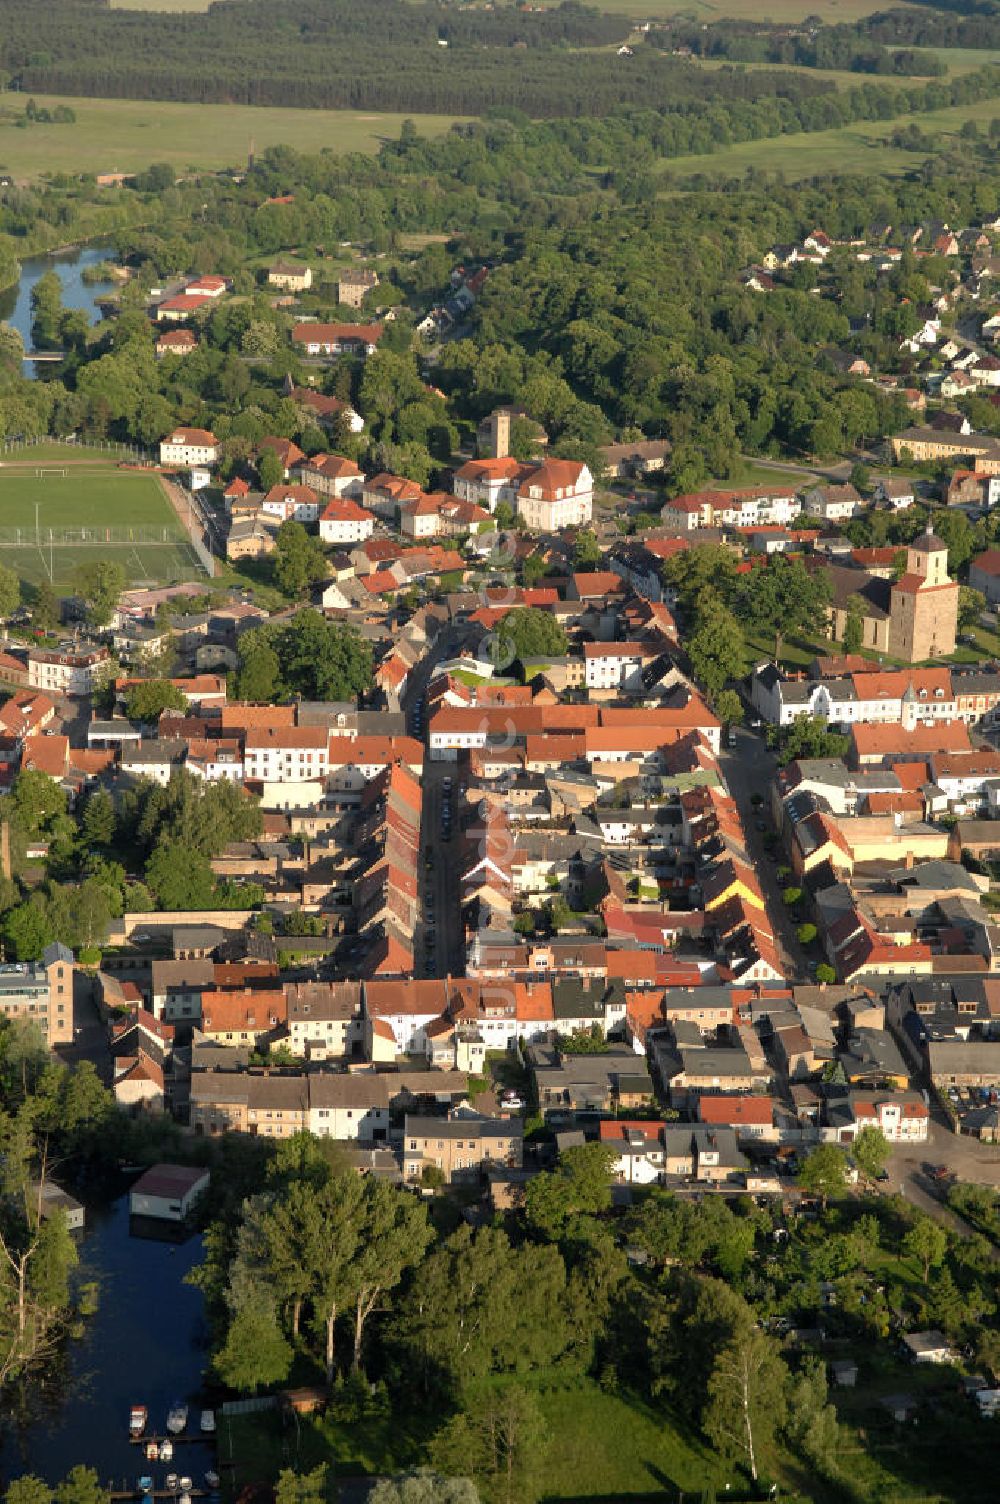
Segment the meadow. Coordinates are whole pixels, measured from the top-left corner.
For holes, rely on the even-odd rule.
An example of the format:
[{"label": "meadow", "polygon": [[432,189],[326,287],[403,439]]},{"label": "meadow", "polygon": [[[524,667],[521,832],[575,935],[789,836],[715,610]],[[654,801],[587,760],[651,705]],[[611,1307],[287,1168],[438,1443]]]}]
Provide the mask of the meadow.
[{"label": "meadow", "polygon": [[955,135],[967,120],[976,120],[984,133],[994,118],[1000,118],[1000,100],[990,99],[931,112],[907,115],[884,121],[864,121],[826,131],[800,133],[738,144],[712,154],[665,159],[661,164],[663,172],[676,179],[696,172],[728,177],[740,176],[749,168],[782,173],[789,182],[820,174],[850,172],[897,175],[921,163],[927,152],[902,150],[888,145],[886,140],[898,129],[914,123],[925,134],[941,133]]},{"label": "meadow", "polygon": [[796,23],[821,11],[824,20],[830,24],[855,22],[887,7],[885,0],[828,0],[820,7],[808,0],[756,0],[693,0],[602,0],[601,10],[633,17],[637,20],[656,20],[679,14],[688,15],[707,23],[729,18],[754,21],[771,21],[785,24]]},{"label": "meadow", "polygon": [[[171,581],[194,576],[200,568],[156,474],[117,469],[111,458],[54,443],[21,450],[6,451],[0,459],[0,562],[15,570],[26,584],[67,583],[80,565],[110,558],[122,563],[132,585],[144,581]],[[59,534],[64,529],[86,530],[85,536],[68,542]]]},{"label": "meadow", "polygon": [[[327,147],[337,152],[375,152],[385,139],[398,137],[404,115],[241,106],[34,95],[39,107],[70,106],[76,113],[76,124],[34,124],[22,129],[13,123],[23,112],[23,104],[9,94],[0,108],[0,169],[19,179],[31,179],[46,173],[136,172],[157,161],[167,161],[176,169],[219,169],[242,165],[252,142],[257,152],[280,144],[311,152]],[[454,116],[427,115],[414,117],[422,135],[437,135],[450,128]]]}]

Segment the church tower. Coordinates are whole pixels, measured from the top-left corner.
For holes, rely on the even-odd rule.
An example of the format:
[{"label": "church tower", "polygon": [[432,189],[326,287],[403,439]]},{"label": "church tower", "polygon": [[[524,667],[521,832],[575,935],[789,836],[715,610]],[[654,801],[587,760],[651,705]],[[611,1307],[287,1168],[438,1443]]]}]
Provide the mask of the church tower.
[{"label": "church tower", "polygon": [[888,652],[893,656],[912,663],[952,654],[956,648],[959,593],[959,585],[948,576],[946,544],[936,536],[929,526],[906,550],[906,572],[891,588]]}]

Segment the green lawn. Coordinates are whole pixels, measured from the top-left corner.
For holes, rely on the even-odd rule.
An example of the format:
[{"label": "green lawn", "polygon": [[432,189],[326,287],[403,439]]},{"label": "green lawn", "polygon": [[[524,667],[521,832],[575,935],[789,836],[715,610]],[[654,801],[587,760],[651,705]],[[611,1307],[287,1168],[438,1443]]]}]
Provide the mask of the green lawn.
[{"label": "green lawn", "polygon": [[782,487],[807,485],[817,481],[817,473],[804,469],[777,469],[756,463],[751,459],[745,458],[737,461],[737,468],[729,479],[709,481],[708,486],[726,490],[755,487],[772,487],[778,492]]},{"label": "green lawn", "polygon": [[885,145],[886,138],[902,125],[915,124],[925,133],[942,132],[955,135],[966,120],[975,119],[984,130],[1000,112],[1000,100],[990,99],[938,111],[908,115],[885,121],[860,122],[827,131],[800,133],[738,144],[715,153],[662,159],[661,170],[672,178],[698,173],[729,177],[742,175],[749,167],[782,173],[791,181],[824,173],[860,172],[897,175],[921,163],[926,153],[899,150]]},{"label": "green lawn", "polygon": [[[0,562],[16,570],[25,583],[65,583],[81,564],[115,558],[124,566],[130,582],[164,582],[194,578],[201,570],[155,473],[116,469],[114,455],[51,443],[3,453],[0,459]],[[61,529],[87,529],[87,538],[59,538]],[[49,528],[55,534],[50,549]]]},{"label": "green lawn", "polygon": [[[555,1499],[611,1499],[660,1495],[672,1500],[679,1493],[717,1487],[721,1495],[730,1481],[737,1497],[741,1497],[739,1475],[728,1471],[667,1412],[654,1412],[634,1399],[605,1393],[592,1381],[584,1380],[559,1387],[533,1389],[550,1439],[525,1496],[526,1504]],[[233,1494],[250,1481],[273,1481],[282,1466],[306,1470],[327,1461],[339,1477],[397,1472],[424,1459],[426,1442],[441,1417],[431,1413],[411,1417],[394,1415],[371,1415],[349,1423],[329,1417],[303,1417],[297,1425],[286,1426],[277,1414],[268,1413],[220,1422],[220,1457],[224,1462],[231,1454],[237,1465],[229,1476]]]},{"label": "green lawn", "polygon": [[[278,143],[311,152],[327,147],[339,152],[375,152],[384,139],[397,137],[405,115],[115,99],[35,96],[38,106],[68,105],[77,113],[75,125],[34,125],[22,130],[12,123],[24,110],[7,102],[15,97],[8,95],[0,112],[0,168],[23,180],[54,172],[135,172],[157,161],[169,161],[178,172],[191,168],[219,169],[244,163],[252,140],[258,153]],[[427,115],[413,117],[423,135],[441,134],[450,126],[454,116]]]}]

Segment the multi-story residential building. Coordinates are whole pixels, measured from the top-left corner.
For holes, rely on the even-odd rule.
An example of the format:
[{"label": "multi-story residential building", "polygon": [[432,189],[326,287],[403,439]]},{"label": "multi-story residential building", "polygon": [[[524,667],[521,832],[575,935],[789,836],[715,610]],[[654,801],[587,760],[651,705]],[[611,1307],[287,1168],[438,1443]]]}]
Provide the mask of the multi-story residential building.
[{"label": "multi-story residential building", "polygon": [[347,496],[331,498],[319,515],[319,535],[323,542],[337,545],[361,543],[373,535],[374,528],[373,515]]},{"label": "multi-story residential building", "polygon": [[348,268],[340,274],[338,282],[338,304],[356,309],[361,308],[366,294],[378,286],[379,280],[375,270],[364,268]]},{"label": "multi-story residential building", "polygon": [[151,964],[150,1009],[156,1019],[170,1023],[200,1021],[203,992],[215,989],[215,967],[211,959],[176,960],[155,958]]},{"label": "multi-story residential building", "polygon": [[302,354],[309,356],[334,356],[342,354],[361,354],[366,356],[375,353],[384,332],[384,326],[379,323],[359,325],[302,321],[294,326],[291,337],[293,343]]},{"label": "multi-story residential building", "polygon": [[307,290],[311,287],[313,278],[311,268],[308,264],[280,259],[268,268],[268,284],[282,291],[296,293]]},{"label": "multi-story residential building", "polygon": [[[302,482],[320,496],[328,498],[357,497],[361,495],[364,478],[363,473],[352,460],[336,454],[315,455],[299,464],[298,471]],[[325,536],[321,525],[320,536]]]},{"label": "multi-story residential building", "polygon": [[619,692],[639,692],[642,688],[642,673],[644,666],[658,655],[657,646],[645,643],[623,642],[586,642],[583,646],[586,686],[590,691]]},{"label": "multi-story residential building", "polygon": [[323,727],[262,727],[247,730],[244,745],[245,778],[266,784],[304,782],[325,777],[328,770],[329,732]]},{"label": "multi-story residential building", "polygon": [[517,512],[529,528],[541,532],[555,532],[567,527],[588,524],[592,518],[593,478],[587,465],[574,461],[550,459],[535,468],[521,481],[517,495]]},{"label": "multi-story residential building", "polygon": [[28,681],[30,686],[54,694],[77,696],[89,695],[99,683],[109,659],[108,648],[101,646],[78,648],[68,646],[57,650],[31,649],[28,654]]},{"label": "multi-story residential building", "polygon": [[403,1175],[408,1182],[418,1181],[425,1167],[432,1167],[442,1172],[446,1183],[474,1179],[491,1166],[521,1167],[523,1151],[523,1125],[520,1119],[488,1118],[466,1110],[445,1118],[424,1117],[407,1115],[404,1121]]},{"label": "multi-story residential building", "polygon": [[341,1141],[384,1142],[388,1137],[390,1125],[390,1103],[394,1092],[393,1077],[382,1074],[362,1073],[358,1075],[322,1072],[309,1078],[309,1130],[318,1137],[327,1137]]},{"label": "multi-story residential building", "polygon": [[345,1059],[363,1039],[360,983],[354,980],[334,983],[312,982],[284,984],[287,1004],[288,1046],[293,1055],[312,1060]]},{"label": "multi-story residential building", "polygon": [[298,1076],[258,1075],[251,1074],[247,1079],[246,1129],[250,1135],[273,1138],[287,1138],[306,1130],[309,1125],[309,1088],[307,1078]]},{"label": "multi-story residential building", "polygon": [[269,490],[263,500],[261,507],[262,514],[279,522],[291,520],[306,523],[316,521],[320,511],[320,504],[317,495],[309,486],[302,484],[278,484]]},{"label": "multi-story residential building", "polygon": [[73,955],[69,948],[54,942],[45,949],[40,960],[24,964],[0,964],[0,1014],[9,1019],[31,1023],[37,1026],[49,1047],[72,1042],[74,1036],[73,989],[75,968]]},{"label": "multi-story residential building", "polygon": [[180,428],[173,431],[160,442],[160,463],[166,465],[194,466],[201,465],[214,465],[218,457],[218,441],[212,432],[196,428]]},{"label": "multi-story residential building", "polygon": [[274,1040],[284,1029],[287,1018],[287,1004],[284,992],[280,987],[272,986],[255,989],[247,987],[239,990],[205,990],[202,994],[202,1034],[219,1044],[255,1046]]}]

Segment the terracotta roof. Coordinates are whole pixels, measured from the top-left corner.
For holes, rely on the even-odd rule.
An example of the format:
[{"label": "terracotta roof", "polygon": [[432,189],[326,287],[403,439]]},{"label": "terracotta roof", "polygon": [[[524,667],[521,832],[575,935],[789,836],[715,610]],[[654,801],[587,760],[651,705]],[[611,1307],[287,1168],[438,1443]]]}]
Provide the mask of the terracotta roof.
[{"label": "terracotta roof", "polygon": [[698,1101],[698,1113],[700,1121],[711,1124],[737,1126],[741,1125],[772,1126],[774,1113],[774,1102],[767,1096],[741,1095],[737,1096],[700,1094]]},{"label": "terracotta roof", "polygon": [[371,514],[349,498],[332,498],[320,515],[320,521],[339,522],[373,522]]},{"label": "terracotta roof", "polygon": [[941,720],[929,725],[919,723],[911,730],[904,730],[900,724],[857,724],[851,727],[851,736],[858,756],[888,755],[893,753],[916,752],[930,754],[941,751],[967,751],[971,745],[967,728],[963,722]]},{"label": "terracotta roof", "polygon": [[356,478],[363,479],[363,474],[354,461],[336,454],[313,455],[299,466],[302,473],[314,470],[332,479]]},{"label": "terracotta roof", "polygon": [[197,428],[179,428],[171,432],[162,442],[168,445],[187,447],[215,447],[218,442],[214,434],[210,431]]},{"label": "terracotta roof", "polygon": [[295,325],[292,331],[292,340],[298,343],[316,344],[351,342],[377,344],[385,331],[382,323],[359,325],[305,321]]},{"label": "terracotta roof", "polygon": [[34,770],[42,772],[53,778],[63,778],[69,770],[69,738],[64,735],[31,734],[23,741],[21,764],[22,770]]},{"label": "terracotta roof", "polygon": [[573,491],[580,483],[585,466],[581,463],[567,460],[549,459],[534,469],[522,480],[518,494],[523,497],[530,497],[531,490],[540,489],[543,500],[556,500],[558,492]]}]

